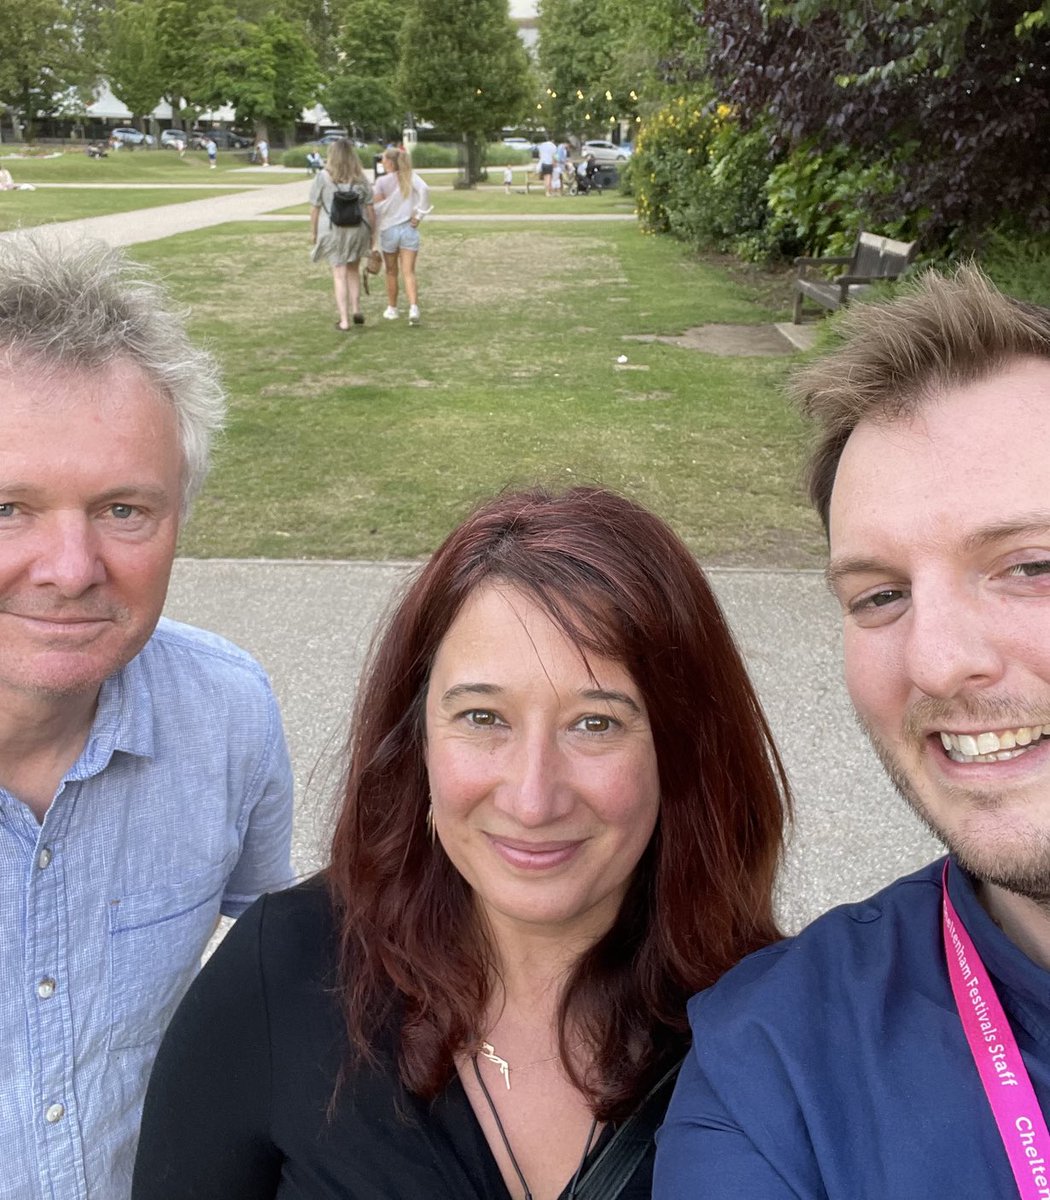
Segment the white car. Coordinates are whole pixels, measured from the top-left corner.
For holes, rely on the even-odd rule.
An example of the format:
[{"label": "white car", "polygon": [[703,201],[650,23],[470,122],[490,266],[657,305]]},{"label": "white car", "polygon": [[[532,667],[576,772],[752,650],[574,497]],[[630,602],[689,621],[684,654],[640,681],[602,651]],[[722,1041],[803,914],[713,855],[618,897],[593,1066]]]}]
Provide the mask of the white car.
[{"label": "white car", "polygon": [[533,143],[526,138],[522,137],[503,137],[502,144],[515,149],[530,150],[533,148]]},{"label": "white car", "polygon": [[626,162],[630,157],[632,152],[630,147],[622,146],[606,140],[590,140],[583,143],[580,152],[580,157],[586,159],[588,155],[593,155],[596,163],[607,163]]}]

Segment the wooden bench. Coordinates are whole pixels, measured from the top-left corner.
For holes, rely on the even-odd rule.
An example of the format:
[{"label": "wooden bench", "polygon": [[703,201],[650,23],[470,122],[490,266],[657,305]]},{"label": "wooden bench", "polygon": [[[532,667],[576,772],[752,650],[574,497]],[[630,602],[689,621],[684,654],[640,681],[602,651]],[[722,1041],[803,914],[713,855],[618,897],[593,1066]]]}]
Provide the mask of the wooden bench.
[{"label": "wooden bench", "polygon": [[[800,257],[793,259],[798,273],[794,283],[794,302],[793,323],[801,324],[803,299],[808,298],[826,309],[834,310],[846,305],[878,281],[894,281],[906,271],[912,260],[916,243],[908,243],[861,231],[851,256]],[[807,269],[842,265],[847,271],[831,280],[807,275]]]}]

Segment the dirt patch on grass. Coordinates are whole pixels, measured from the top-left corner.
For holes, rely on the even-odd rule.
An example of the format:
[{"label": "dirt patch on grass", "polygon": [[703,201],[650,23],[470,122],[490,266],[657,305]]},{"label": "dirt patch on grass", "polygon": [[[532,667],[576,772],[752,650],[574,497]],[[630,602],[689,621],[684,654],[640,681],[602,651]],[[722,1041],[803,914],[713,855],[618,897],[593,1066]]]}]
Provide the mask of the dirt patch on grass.
[{"label": "dirt patch on grass", "polygon": [[545,229],[541,237],[528,231],[491,234],[483,237],[442,234],[442,270],[427,277],[426,304],[440,303],[442,307],[461,308],[523,302],[540,294],[542,288],[554,278],[554,263],[570,263],[582,255],[588,258],[588,286],[622,285],[626,280],[619,268],[618,256],[609,252],[609,244],[599,237],[559,237]]},{"label": "dirt patch on grass", "polygon": [[736,357],[774,357],[792,353],[795,349],[787,339],[772,325],[707,324],[685,330],[682,335],[625,335],[623,340],[648,343],[657,342],[679,346],[721,356]]}]

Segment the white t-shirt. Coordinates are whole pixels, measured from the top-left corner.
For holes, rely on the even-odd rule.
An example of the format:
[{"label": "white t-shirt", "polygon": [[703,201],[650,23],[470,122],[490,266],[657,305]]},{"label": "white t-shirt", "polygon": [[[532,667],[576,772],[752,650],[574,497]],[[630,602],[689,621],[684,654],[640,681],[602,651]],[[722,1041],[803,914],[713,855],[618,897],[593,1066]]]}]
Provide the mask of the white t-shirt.
[{"label": "white t-shirt", "polygon": [[421,219],[430,210],[428,186],[417,173],[412,172],[410,193],[407,198],[401,195],[397,173],[387,172],[375,181],[374,198],[379,229],[383,230],[411,220],[414,214]]},{"label": "white t-shirt", "polygon": [[557,154],[557,146],[552,141],[548,140],[540,144],[538,152],[539,154],[539,161],[541,165],[553,165]]}]

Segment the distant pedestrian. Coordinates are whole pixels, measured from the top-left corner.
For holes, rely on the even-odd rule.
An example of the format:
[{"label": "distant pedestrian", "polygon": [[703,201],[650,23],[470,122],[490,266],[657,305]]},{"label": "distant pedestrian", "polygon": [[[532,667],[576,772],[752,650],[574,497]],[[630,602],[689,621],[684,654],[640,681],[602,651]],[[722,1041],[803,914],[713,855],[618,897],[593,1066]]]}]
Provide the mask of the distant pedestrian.
[{"label": "distant pedestrian", "polygon": [[269,167],[269,148],[268,141],[264,138],[259,138],[256,143],[256,147],[258,159],[262,166]]},{"label": "distant pedestrian", "polygon": [[538,149],[540,172],[545,188],[545,194],[549,196],[552,194],[553,173],[558,147],[548,136],[540,145]]},{"label": "distant pedestrian", "polygon": [[[383,314],[385,319],[397,319],[399,275],[403,276],[405,291],[409,301],[408,324],[417,326],[420,321],[415,265],[420,243],[418,224],[430,210],[428,185],[413,171],[409,154],[404,150],[388,147],[383,156],[384,173],[375,184],[376,210],[379,219],[378,240],[385,261],[388,305]],[[373,234],[373,247],[377,237]]]},{"label": "distant pedestrian", "polygon": [[306,155],[306,162],[309,173],[312,177],[324,168],[324,161],[317,150],[309,150]]},{"label": "distant pedestrian", "polygon": [[[336,326],[340,331],[348,331],[352,324],[364,324],[360,303],[360,260],[367,255],[375,237],[376,215],[373,205],[373,189],[365,174],[356,151],[349,139],[341,138],[330,146],[325,167],[314,178],[310,196],[311,210],[312,261],[325,259],[331,268],[338,315]],[[360,220],[355,224],[343,224],[344,215],[334,209],[337,203],[341,206],[347,201],[336,201],[336,195],[356,198]]]},{"label": "distant pedestrian", "polygon": [[204,143],[204,148],[207,153],[210,168],[215,170],[217,162],[217,145],[213,138],[206,136]]},{"label": "distant pedestrian", "polygon": [[503,182],[505,194],[510,195],[513,181],[513,171],[511,165],[507,164],[503,170]]}]

